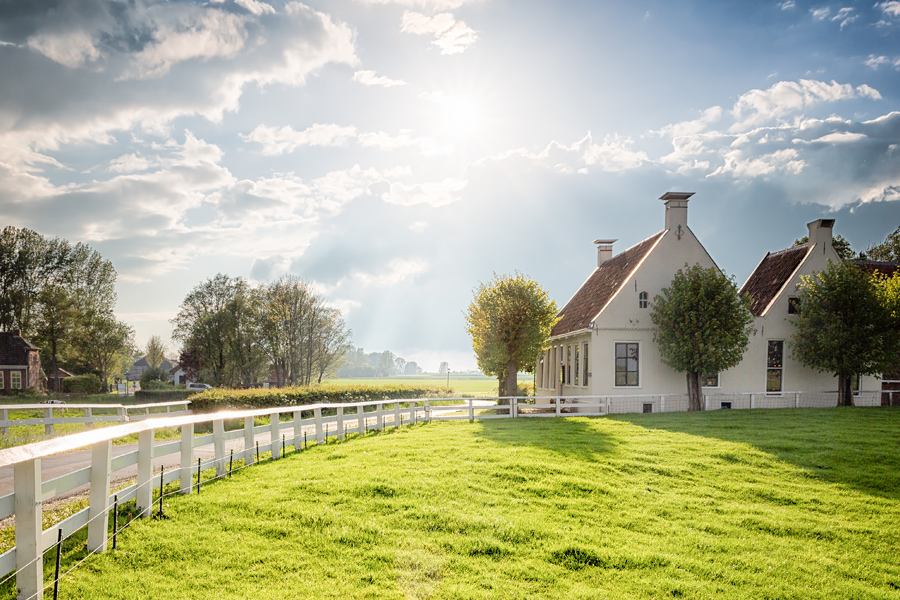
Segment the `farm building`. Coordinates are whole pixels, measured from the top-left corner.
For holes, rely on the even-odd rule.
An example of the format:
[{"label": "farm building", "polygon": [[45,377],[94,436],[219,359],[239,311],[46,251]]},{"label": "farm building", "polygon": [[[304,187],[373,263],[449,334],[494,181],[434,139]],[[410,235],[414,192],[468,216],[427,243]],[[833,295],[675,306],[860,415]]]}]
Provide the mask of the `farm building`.
[{"label": "farm building", "polygon": [[8,393],[27,388],[41,389],[42,372],[39,349],[26,339],[22,337],[20,329],[7,332],[0,332],[0,388],[3,392]]}]

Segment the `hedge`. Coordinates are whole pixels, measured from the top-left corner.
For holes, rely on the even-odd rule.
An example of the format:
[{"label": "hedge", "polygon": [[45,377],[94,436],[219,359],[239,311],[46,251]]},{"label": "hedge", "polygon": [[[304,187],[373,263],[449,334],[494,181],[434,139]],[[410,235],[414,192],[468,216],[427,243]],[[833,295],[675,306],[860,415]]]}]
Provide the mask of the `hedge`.
[{"label": "hedge", "polygon": [[454,392],[451,388],[428,386],[404,385],[370,386],[347,386],[330,385],[326,386],[291,387],[262,389],[218,389],[209,390],[192,397],[191,409],[195,412],[210,412],[221,409],[248,409],[330,403],[349,403],[379,400],[448,397],[452,397]]},{"label": "hedge", "polygon": [[[185,400],[192,396],[196,396],[198,392],[191,390],[178,389],[160,390],[145,390],[141,389],[134,393],[134,399],[139,399],[146,403],[157,402],[167,402]],[[193,409],[193,406],[189,407]]]},{"label": "hedge", "polygon": [[95,374],[85,374],[76,376],[68,377],[62,380],[62,390],[64,393],[87,394],[97,394],[101,392],[102,387],[100,378]]}]

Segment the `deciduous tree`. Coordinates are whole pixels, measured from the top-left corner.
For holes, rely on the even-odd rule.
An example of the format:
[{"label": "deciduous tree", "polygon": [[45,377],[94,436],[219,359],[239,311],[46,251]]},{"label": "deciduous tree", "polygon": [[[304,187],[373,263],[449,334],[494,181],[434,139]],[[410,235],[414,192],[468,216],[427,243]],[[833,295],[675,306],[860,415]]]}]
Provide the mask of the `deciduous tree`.
[{"label": "deciduous tree", "polygon": [[152,368],[159,368],[165,359],[165,356],[167,349],[161,337],[157,335],[152,335],[147,342],[145,357],[149,366]]},{"label": "deciduous tree", "polygon": [[888,235],[883,243],[868,248],[865,253],[866,257],[870,260],[879,261],[900,262],[900,226],[895,231]]},{"label": "deciduous tree", "polygon": [[473,300],[466,314],[467,330],[471,337],[479,367],[486,374],[495,376],[506,383],[499,390],[500,395],[515,396],[517,391],[517,372],[533,370],[538,355],[544,348],[552,327],[556,321],[557,307],[540,285],[516,271],[513,275],[495,275],[487,284],[480,284],[473,292]]},{"label": "deciduous tree", "polygon": [[740,297],[735,282],[714,267],[706,268],[696,265],[679,270],[674,276],[669,286],[654,298],[651,314],[654,330],[654,340],[658,345],[663,362],[677,371],[686,372],[690,411],[702,410],[700,379],[702,373],[717,373],[737,365],[748,346],[752,315],[749,308],[749,299]]}]

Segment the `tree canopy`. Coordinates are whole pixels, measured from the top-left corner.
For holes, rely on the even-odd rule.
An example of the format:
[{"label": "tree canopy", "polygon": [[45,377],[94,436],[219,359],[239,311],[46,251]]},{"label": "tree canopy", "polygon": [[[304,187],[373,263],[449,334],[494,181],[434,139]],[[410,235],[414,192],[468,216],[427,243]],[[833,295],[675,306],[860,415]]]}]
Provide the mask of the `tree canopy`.
[{"label": "tree canopy", "polygon": [[[849,241],[844,238],[839,234],[833,236],[832,241],[832,246],[837,254],[844,260],[851,260],[858,257],[857,253],[853,250]],[[795,247],[799,245],[806,244],[808,241],[808,236],[803,236],[803,237],[795,241],[793,245]]]},{"label": "tree canopy", "polygon": [[884,242],[871,247],[866,250],[865,255],[869,260],[879,261],[900,262],[900,226],[896,230],[887,236]]},{"label": "tree canopy", "polygon": [[501,383],[499,394],[511,396],[516,395],[517,385],[516,375],[520,371],[532,371],[538,356],[545,347],[552,327],[556,323],[557,307],[540,285],[516,271],[513,275],[495,275],[487,284],[480,284],[473,292],[473,300],[466,315],[467,331],[471,337],[479,367],[485,374],[498,377]]},{"label": "tree canopy", "polygon": [[853,376],[879,374],[896,366],[900,304],[900,278],[884,279],[874,278],[850,262],[829,263],[826,268],[802,279],[799,289],[800,312],[795,321],[796,330],[792,337],[793,353],[798,361],[821,372],[829,372],[838,376],[839,406],[852,406],[851,384]]},{"label": "tree canopy", "polygon": [[651,318],[654,327],[654,340],[658,345],[663,362],[677,371],[686,372],[690,410],[702,410],[700,382],[701,374],[719,372],[738,365],[749,344],[750,328],[753,318],[749,308],[749,298],[740,298],[735,281],[714,267],[706,268],[695,265],[679,270],[674,276],[669,286],[653,299]]}]

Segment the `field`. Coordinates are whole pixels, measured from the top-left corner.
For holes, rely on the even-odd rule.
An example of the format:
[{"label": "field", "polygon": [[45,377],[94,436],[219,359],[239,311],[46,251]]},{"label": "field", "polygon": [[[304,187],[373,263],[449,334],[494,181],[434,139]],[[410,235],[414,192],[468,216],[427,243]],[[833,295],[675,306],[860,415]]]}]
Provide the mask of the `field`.
[{"label": "field", "polygon": [[[325,385],[371,385],[394,384],[423,384],[446,387],[448,383],[446,376],[431,374],[399,376],[384,378],[347,378],[327,380],[322,383]],[[498,384],[496,378],[475,375],[471,376],[454,375],[451,373],[449,380],[449,387],[463,394],[469,394],[485,396],[496,396]],[[520,383],[533,381],[533,377],[520,375],[518,379]]]},{"label": "field", "polygon": [[[204,489],[202,494],[165,499],[166,520],[138,520],[120,536],[118,549],[92,558],[62,581],[61,598],[416,598],[900,598],[900,410],[853,408],[635,415],[606,418],[528,419],[420,424],[320,446],[241,471]],[[64,568],[84,555],[74,542],[67,547]]]}]

